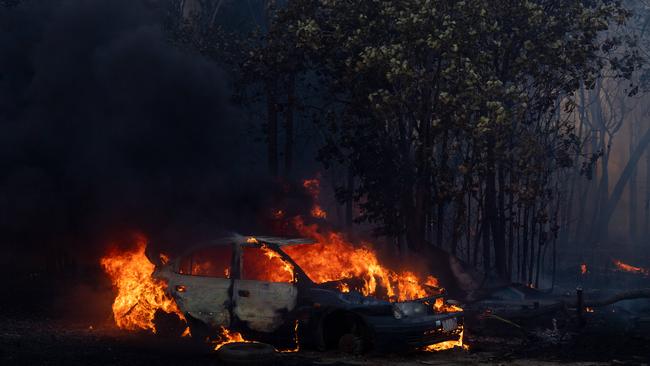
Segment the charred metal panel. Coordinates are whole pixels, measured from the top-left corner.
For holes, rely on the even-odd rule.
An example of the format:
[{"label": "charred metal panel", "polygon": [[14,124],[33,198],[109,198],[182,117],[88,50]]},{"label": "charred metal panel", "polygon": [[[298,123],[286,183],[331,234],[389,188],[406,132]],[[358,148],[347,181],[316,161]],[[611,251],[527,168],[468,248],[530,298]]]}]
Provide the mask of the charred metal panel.
[{"label": "charred metal panel", "polygon": [[222,278],[204,277],[177,274],[172,272],[168,276],[169,289],[175,299],[177,304],[182,312],[188,313],[193,317],[215,327],[222,326],[226,327],[230,325],[230,315],[229,311],[230,301],[229,291],[232,281],[231,279]]},{"label": "charred metal panel", "polygon": [[248,327],[253,330],[263,332],[272,332],[278,329],[285,321],[285,315],[294,309],[296,305],[298,292],[296,286],[290,283],[277,283],[247,280],[235,280],[233,295],[234,299],[234,314],[241,320],[247,323]]}]

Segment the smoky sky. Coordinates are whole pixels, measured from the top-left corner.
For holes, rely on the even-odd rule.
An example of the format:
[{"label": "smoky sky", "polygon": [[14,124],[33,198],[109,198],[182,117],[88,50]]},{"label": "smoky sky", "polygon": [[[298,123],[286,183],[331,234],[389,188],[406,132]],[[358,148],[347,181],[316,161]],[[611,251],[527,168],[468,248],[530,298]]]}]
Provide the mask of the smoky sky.
[{"label": "smoky sky", "polygon": [[90,246],[121,231],[138,230],[161,240],[174,240],[200,231],[202,238],[223,229],[246,233],[264,229],[263,217],[280,196],[302,202],[302,193],[292,198],[285,187],[271,183],[265,174],[263,147],[255,138],[256,130],[246,123],[239,109],[229,104],[228,77],[215,63],[191,52],[183,51],[169,42],[157,10],[142,2],[130,0],[69,0],[65,1],[24,1],[20,6],[0,9],[0,229],[3,233],[3,244],[33,249],[44,246]]}]

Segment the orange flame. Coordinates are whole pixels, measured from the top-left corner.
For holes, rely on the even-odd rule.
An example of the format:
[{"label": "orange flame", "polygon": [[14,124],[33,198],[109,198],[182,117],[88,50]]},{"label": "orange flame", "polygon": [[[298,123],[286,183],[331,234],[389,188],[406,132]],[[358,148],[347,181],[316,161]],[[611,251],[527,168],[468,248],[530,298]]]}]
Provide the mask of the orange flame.
[{"label": "orange flame", "polygon": [[269,264],[273,265],[279,261],[281,264],[282,272],[278,273],[274,273],[272,282],[291,282],[295,281],[294,270],[292,265],[281,257],[278,253],[272,250],[265,245],[262,245],[261,248],[266,256],[270,260]]},{"label": "orange flame", "polygon": [[[216,351],[223,347],[224,345],[232,343],[254,343],[256,341],[246,340],[241,333],[228,329],[222,326],[220,330],[216,340],[212,340],[211,342],[214,346],[214,351]],[[294,332],[295,348],[281,351],[279,352],[288,353],[299,352],[298,330],[298,321],[295,322]]]},{"label": "orange flame", "polygon": [[650,275],[650,270],[639,267],[636,267],[625,263],[619,260],[614,260],[614,263],[617,268],[622,271],[639,274],[646,275]]},{"label": "orange flame", "polygon": [[[301,235],[312,238],[318,243],[314,244],[290,246],[283,249],[307,274],[314,282],[319,283],[356,278],[361,279],[363,283],[362,287],[355,289],[367,296],[384,297],[392,301],[403,301],[426,297],[432,294],[437,294],[442,292],[435,277],[429,276],[423,279],[411,271],[396,272],[384,267],[380,262],[375,252],[367,246],[355,247],[344,239],[342,234],[334,232],[321,233],[316,225],[306,225],[300,217],[295,217],[293,223]],[[350,284],[341,284],[341,289],[349,289]]]},{"label": "orange flame", "polygon": [[327,217],[327,213],[318,205],[314,205],[314,206],[311,211],[311,215],[314,217],[323,219]]},{"label": "orange flame", "polygon": [[343,293],[348,293],[350,292],[350,288],[348,284],[341,282],[337,287],[338,290]]},{"label": "orange flame", "polygon": [[243,336],[239,332],[231,331],[223,327],[220,328],[220,333],[217,340],[215,340],[212,342],[215,347],[214,350],[218,350],[225,345],[231,343],[236,343],[240,342],[251,343],[251,341],[245,340]]},{"label": "orange flame", "polygon": [[445,341],[427,346],[422,350],[429,352],[433,352],[442,351],[458,347],[462,348],[464,350],[468,350],[469,346],[464,343],[464,329],[461,328],[460,338],[456,341]]},{"label": "orange flame", "polygon": [[279,352],[286,353],[295,353],[300,351],[298,333],[299,322],[296,319],[294,329],[294,337],[295,347],[291,349],[283,350]]},{"label": "orange flame", "polygon": [[152,277],[155,267],[148,259],[145,254],[146,240],[143,235],[137,235],[135,249],[128,251],[120,251],[114,249],[100,260],[101,265],[110,278],[114,287],[117,291],[117,295],[113,303],[112,308],[115,321],[119,328],[130,330],[149,330],[155,333],[156,329],[153,321],[156,311],[160,309],[167,313],[174,313],[184,320],[183,316],[172,298],[166,294],[167,283]]},{"label": "orange flame", "polygon": [[581,274],[584,275],[588,272],[587,264],[584,263],[580,265]]},{"label": "orange flame", "polygon": [[320,178],[315,178],[313,179],[308,179],[303,181],[303,187],[309,192],[312,197],[314,201],[311,211],[312,217],[324,219],[327,217],[327,212],[322,209],[319,203],[320,187]]}]

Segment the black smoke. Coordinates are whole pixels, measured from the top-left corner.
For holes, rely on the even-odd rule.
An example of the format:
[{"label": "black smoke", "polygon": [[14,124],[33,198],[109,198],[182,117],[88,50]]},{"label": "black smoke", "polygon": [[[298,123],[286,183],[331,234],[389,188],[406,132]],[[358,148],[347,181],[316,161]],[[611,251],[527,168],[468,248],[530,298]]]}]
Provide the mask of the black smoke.
[{"label": "black smoke", "polygon": [[265,174],[263,147],[256,140],[258,133],[229,102],[229,77],[214,62],[175,46],[162,26],[160,10],[146,2],[131,0],[59,0],[55,1],[24,1],[17,6],[0,8],[0,228],[2,245],[22,253],[87,252],[95,255],[109,239],[134,231],[145,233],[155,242],[184,246],[200,238],[215,236],[225,230],[246,233],[267,231],[265,218],[278,200],[293,200],[301,206],[305,200],[302,193],[290,194],[286,187],[272,182]]}]

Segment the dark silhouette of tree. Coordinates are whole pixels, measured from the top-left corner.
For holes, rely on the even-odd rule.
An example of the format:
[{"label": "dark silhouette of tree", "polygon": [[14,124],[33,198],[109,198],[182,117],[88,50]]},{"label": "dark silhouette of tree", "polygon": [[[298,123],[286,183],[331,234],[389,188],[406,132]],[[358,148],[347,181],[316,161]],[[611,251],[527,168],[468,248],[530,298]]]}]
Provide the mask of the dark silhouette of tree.
[{"label": "dark silhouette of tree", "polygon": [[513,1],[507,3],[481,0],[432,2],[421,0],[378,2],[365,0],[320,2],[291,0],[272,19],[272,29],[265,44],[250,59],[283,75],[309,74],[310,84],[322,95],[322,114],[316,117],[317,122],[327,121],[327,143],[320,153],[323,163],[349,164],[355,184],[340,182],[340,198],[353,197],[362,212],[356,221],[375,224],[377,234],[392,237],[417,252],[434,245],[465,255],[466,260],[493,269],[501,276],[517,277],[528,283],[538,282],[543,257],[558,235],[565,183],[561,184],[568,169],[578,164],[583,148],[571,122],[566,117],[575,107],[581,84],[592,89],[605,68],[620,78],[629,78],[639,61],[638,54],[622,48],[623,39],[609,36],[608,29],[623,24],[630,14],[620,3],[607,1]]}]

